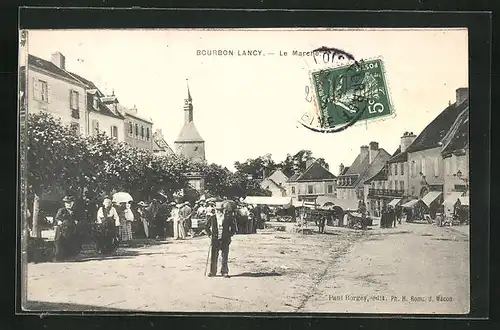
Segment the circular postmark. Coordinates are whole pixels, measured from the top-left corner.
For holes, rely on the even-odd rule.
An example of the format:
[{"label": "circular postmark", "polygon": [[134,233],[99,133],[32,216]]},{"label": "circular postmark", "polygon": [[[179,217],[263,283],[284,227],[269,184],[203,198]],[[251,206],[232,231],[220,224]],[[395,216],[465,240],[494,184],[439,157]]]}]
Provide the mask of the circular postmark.
[{"label": "circular postmark", "polygon": [[[302,126],[317,132],[332,133],[342,131],[353,125],[360,120],[368,118],[367,111],[372,111],[374,95],[378,95],[379,85],[377,78],[378,74],[373,72],[380,65],[377,63],[367,63],[363,60],[357,61],[352,54],[336,48],[321,47],[312,51],[314,60],[318,64],[318,58],[322,59],[325,67],[310,72],[311,85],[306,86],[306,101],[314,104],[314,111],[303,116],[299,122]],[[312,121],[310,117],[314,117]]]}]

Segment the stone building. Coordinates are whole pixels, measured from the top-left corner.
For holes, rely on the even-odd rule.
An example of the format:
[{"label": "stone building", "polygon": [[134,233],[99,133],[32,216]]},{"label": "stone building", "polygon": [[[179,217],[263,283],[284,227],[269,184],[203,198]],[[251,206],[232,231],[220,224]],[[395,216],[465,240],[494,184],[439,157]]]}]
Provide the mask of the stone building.
[{"label": "stone building", "polygon": [[89,135],[94,135],[99,132],[103,132],[119,142],[125,141],[124,126],[124,121],[125,117],[120,112],[117,107],[118,102],[116,98],[114,104],[106,104],[105,101],[106,97],[93,82],[86,79],[79,75],[72,73],[72,75],[80,81],[85,84],[86,88],[87,103],[86,107],[87,113],[86,130]]},{"label": "stone building", "polygon": [[443,197],[445,178],[444,164],[442,155],[443,147],[443,142],[457,120],[468,107],[467,89],[457,89],[456,102],[447,107],[422,131],[411,145],[407,148],[409,169],[409,195],[420,199],[429,207],[435,209],[441,202]]},{"label": "stone building", "polygon": [[138,114],[138,110],[135,106],[132,108],[128,108],[118,105],[119,110],[125,118],[124,123],[124,127],[125,141],[130,145],[137,148],[153,151],[153,123],[150,118],[146,118]]},{"label": "stone building", "polygon": [[301,173],[294,174],[288,181],[288,196],[292,197],[293,200],[315,202],[319,196],[327,196],[336,197],[336,187],[337,177],[319,163],[312,159],[311,159],[306,162],[306,169]]},{"label": "stone building", "polygon": [[174,143],[175,149],[177,154],[194,161],[205,162],[205,143],[198,131],[194,123],[192,98],[188,86],[188,96],[185,100],[184,111],[184,124],[178,137]]},{"label": "stone building", "polygon": [[376,174],[384,167],[386,162],[391,156],[387,151],[382,148],[379,148],[379,144],[373,141],[367,146],[365,145],[360,147],[360,152],[354,161],[348,169],[342,168],[342,173],[344,173],[337,178],[337,196],[339,199],[354,200],[356,199],[365,201],[365,192],[364,181]]},{"label": "stone building", "polygon": [[260,184],[261,188],[271,191],[272,197],[287,197],[287,182],[289,178],[280,170],[278,169],[268,176],[263,179]]},{"label": "stone building", "polygon": [[161,129],[156,129],[156,130],[153,134],[153,153],[156,155],[170,155],[174,154],[174,152],[166,141],[164,137]]},{"label": "stone building", "polygon": [[461,205],[469,206],[469,108],[467,107],[459,116],[448,133],[443,139],[441,155],[443,159],[444,167],[444,185],[443,187],[445,212],[448,216],[454,212],[454,207],[458,200]]},{"label": "stone building", "polygon": [[[35,113],[41,111],[49,113],[53,116],[60,119],[63,125],[70,125],[74,131],[80,134],[88,134],[87,126],[86,97],[86,85],[80,81],[70,72],[66,70],[65,59],[64,55],[58,52],[52,54],[51,61],[45,60],[30,54],[28,58],[27,86],[26,91],[28,113]],[[26,67],[20,67],[20,74],[25,74]]]}]

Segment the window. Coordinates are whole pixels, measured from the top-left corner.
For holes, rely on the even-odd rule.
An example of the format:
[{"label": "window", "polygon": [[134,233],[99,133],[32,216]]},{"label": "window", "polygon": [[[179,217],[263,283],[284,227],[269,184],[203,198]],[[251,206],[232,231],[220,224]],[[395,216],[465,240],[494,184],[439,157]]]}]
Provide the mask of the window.
[{"label": "window", "polygon": [[144,126],[141,126],[141,138],[144,139],[145,137],[145,133]]},{"label": "window", "polygon": [[293,185],[291,188],[291,192],[294,196],[296,192],[295,193],[295,188]]},{"label": "window", "polygon": [[392,189],[392,181],[388,181],[387,189]]},{"label": "window", "polygon": [[439,176],[439,159],[436,157],[434,160],[434,174],[435,176]]},{"label": "window", "polygon": [[400,166],[400,171],[401,175],[404,175],[404,163],[401,163]]},{"label": "window", "polygon": [[398,181],[394,181],[394,190],[398,190]]},{"label": "window", "polygon": [[421,161],[421,171],[420,171],[425,177],[426,173],[426,165],[425,158],[422,158]]},{"label": "window", "polygon": [[130,137],[131,136],[133,135],[133,123],[131,122],[128,123],[129,128],[128,132]]},{"label": "window", "polygon": [[114,139],[118,139],[118,127],[113,125],[112,127],[111,125],[111,137]]},{"label": "window", "polygon": [[79,95],[78,91],[72,90],[70,92],[70,108],[73,110],[78,110],[79,108]]},{"label": "window", "polygon": [[313,194],[314,190],[314,189],[313,185],[308,185],[307,188],[308,194]]},{"label": "window", "polygon": [[135,136],[138,137],[139,135],[139,128],[138,124],[135,124]]},{"label": "window", "polygon": [[93,107],[96,111],[98,108],[98,101],[97,96],[94,96],[93,99]]},{"label": "window", "polygon": [[398,164],[396,163],[393,164],[394,168],[394,175],[398,175]]},{"label": "window", "polygon": [[333,192],[333,185],[328,185],[327,188],[327,192],[328,194],[332,194]]},{"label": "window", "polygon": [[44,102],[49,103],[49,96],[48,85],[46,81],[41,80],[37,79],[34,79],[34,96],[35,100],[41,101]]},{"label": "window", "polygon": [[96,119],[92,120],[92,131],[94,135],[97,135],[99,130],[99,124],[98,120],[94,120]]},{"label": "window", "polygon": [[150,139],[150,130],[148,126],[146,129],[146,138],[148,142]]},{"label": "window", "polygon": [[388,174],[391,175],[392,175],[392,164],[389,164],[388,167]]},{"label": "window", "polygon": [[404,186],[404,181],[401,180],[399,184],[400,186],[400,190],[404,191],[405,187],[404,189],[405,184]]}]

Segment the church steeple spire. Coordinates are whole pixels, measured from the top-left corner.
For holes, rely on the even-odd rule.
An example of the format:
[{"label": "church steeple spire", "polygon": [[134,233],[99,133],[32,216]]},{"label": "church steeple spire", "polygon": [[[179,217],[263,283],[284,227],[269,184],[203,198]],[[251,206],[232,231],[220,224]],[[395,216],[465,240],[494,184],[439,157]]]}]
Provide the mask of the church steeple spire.
[{"label": "church steeple spire", "polygon": [[184,107],[185,117],[185,124],[187,124],[191,122],[193,122],[193,110],[192,99],[188,83],[188,79],[186,79],[187,90],[188,94],[187,98],[183,101],[185,101]]}]

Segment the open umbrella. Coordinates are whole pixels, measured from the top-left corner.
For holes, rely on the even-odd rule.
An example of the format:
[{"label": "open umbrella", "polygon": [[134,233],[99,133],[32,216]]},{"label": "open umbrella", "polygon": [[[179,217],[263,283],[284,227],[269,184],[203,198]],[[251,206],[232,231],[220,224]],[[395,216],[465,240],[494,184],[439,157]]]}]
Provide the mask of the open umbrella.
[{"label": "open umbrella", "polygon": [[132,196],[128,193],[124,192],[118,192],[114,194],[112,200],[116,203],[125,203],[129,202],[133,200]]}]

